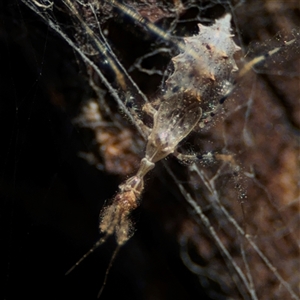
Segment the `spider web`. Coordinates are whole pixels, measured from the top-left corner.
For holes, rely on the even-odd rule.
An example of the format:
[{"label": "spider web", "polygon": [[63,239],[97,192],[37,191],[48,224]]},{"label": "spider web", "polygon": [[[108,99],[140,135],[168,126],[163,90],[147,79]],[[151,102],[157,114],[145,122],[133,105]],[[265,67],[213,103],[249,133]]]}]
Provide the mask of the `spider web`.
[{"label": "spider web", "polygon": [[[296,10],[292,3],[264,1],[264,7],[241,2],[207,1],[125,1],[129,8],[146,17],[151,12],[150,26],[154,22],[162,31],[158,32],[105,3],[101,6],[96,3],[78,2],[76,8],[95,34],[89,36],[77,17],[68,14],[63,1],[47,9],[36,6],[35,1],[23,1],[35,9],[35,14],[18,1],[3,5],[3,20],[1,28],[2,58],[1,86],[3,134],[1,187],[3,197],[2,222],[4,247],[3,278],[6,287],[4,299],[13,299],[28,296],[38,299],[71,298],[95,299],[114,247],[114,240],[110,241],[68,276],[63,275],[98,238],[98,214],[105,201],[113,196],[119,182],[135,171],[143,154],[144,142],[135,125],[135,121],[129,109],[132,105],[145,123],[152,123],[140,111],[144,103],[159,96],[165,80],[172,69],[170,58],[178,54],[180,37],[197,34],[197,23],[210,24],[226,11],[232,12],[238,44],[256,55],[278,46],[272,37],[280,31],[292,32],[297,27]],[[191,136],[183,146],[186,151],[201,153],[213,151],[223,156],[223,160],[184,166],[172,158],[156,167],[147,183],[141,208],[134,214],[137,232],[121,251],[113,267],[102,298],[149,299],[190,299],[205,297],[212,299],[290,299],[295,294],[299,296],[299,252],[297,242],[299,234],[298,146],[297,133],[299,129],[299,77],[299,49],[295,46],[275,57],[272,65],[258,66],[261,76],[249,75],[241,81],[215,122]],[[92,103],[99,104],[100,111],[86,110]],[[259,50],[251,44],[255,40],[265,48]],[[92,39],[100,35],[100,46]],[[124,79],[125,92],[119,84]],[[47,6],[50,2],[38,2]],[[41,16],[47,16],[43,24]],[[102,74],[107,82],[103,84]]]}]

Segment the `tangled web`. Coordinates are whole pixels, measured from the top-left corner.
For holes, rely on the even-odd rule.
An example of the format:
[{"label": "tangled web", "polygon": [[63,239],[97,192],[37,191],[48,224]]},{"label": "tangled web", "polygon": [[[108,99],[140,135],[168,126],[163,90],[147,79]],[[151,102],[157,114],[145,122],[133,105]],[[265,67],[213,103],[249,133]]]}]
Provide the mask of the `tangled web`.
[{"label": "tangled web", "polygon": [[[194,85],[195,77],[175,76],[173,60],[183,52],[183,40],[198,34],[198,23],[209,27],[228,12],[232,17],[233,41],[242,49],[234,57],[240,71],[252,59],[296,38],[295,43],[254,66],[255,72],[250,72],[228,83],[234,87],[222,106],[215,110],[217,98],[205,104],[206,111],[214,113],[212,119],[202,113],[200,124],[179,143],[178,152],[198,158],[181,164],[174,158],[161,160],[147,178],[140,208],[131,213],[136,233],[125,245],[113,265],[107,285],[101,296],[110,299],[116,296],[133,299],[193,299],[204,294],[210,299],[299,299],[299,247],[297,239],[299,235],[299,161],[298,153],[299,113],[299,42],[296,4],[266,1],[262,4],[239,1],[156,0],[134,1],[74,1],[23,0],[17,6],[31,42],[30,53],[38,53],[34,59],[39,69],[37,83],[42,83],[53,107],[66,111],[84,144],[76,148],[76,155],[88,178],[98,189],[84,183],[86,192],[93,194],[93,214],[96,220],[105,200],[113,198],[119,184],[135,173],[144,154],[147,137],[143,125],[153,128],[153,120],[144,110],[150,102],[154,109],[159,109],[159,100],[173,85],[174,94],[179,93],[173,81],[179,81],[187,89]],[[86,299],[96,297],[101,280],[101,269],[107,269],[115,240],[111,239],[99,251],[99,255],[91,256],[60,282],[66,286],[66,295],[81,292]],[[84,205],[70,203],[68,211],[62,210],[60,218],[72,211],[70,221],[46,221],[69,237],[69,250],[81,242],[82,246],[61,266],[66,271],[96,239],[96,223],[91,224],[91,229],[85,223],[90,223],[78,214]],[[34,209],[33,200],[25,200],[21,203],[35,221],[55,209]],[[11,266],[14,256],[8,255],[7,280],[9,287],[21,268]],[[37,88],[33,85],[33,90],[28,117],[38,108]],[[56,203],[51,196],[56,186],[51,179],[42,195]],[[88,276],[89,288],[76,286],[79,274],[84,277]],[[23,121],[18,114],[19,126],[26,125],[24,136],[32,130],[30,120]],[[58,249],[52,260],[68,249],[56,244]],[[94,272],[83,267],[92,259]],[[71,230],[71,219],[80,228],[76,232]],[[18,224],[14,216],[10,222],[14,228]],[[60,40],[61,54],[54,46]],[[223,70],[227,66],[223,62],[216,62]],[[21,251],[14,243],[10,242],[11,248]],[[26,232],[36,232],[29,224]],[[35,42],[47,33],[41,44]],[[26,246],[30,248],[28,240],[23,232]],[[22,108],[22,102],[17,102],[16,108]],[[19,181],[12,177],[19,190]],[[21,166],[17,163],[14,170],[20,170]],[[13,203],[11,212],[17,211]],[[42,161],[48,158],[40,155]]]}]

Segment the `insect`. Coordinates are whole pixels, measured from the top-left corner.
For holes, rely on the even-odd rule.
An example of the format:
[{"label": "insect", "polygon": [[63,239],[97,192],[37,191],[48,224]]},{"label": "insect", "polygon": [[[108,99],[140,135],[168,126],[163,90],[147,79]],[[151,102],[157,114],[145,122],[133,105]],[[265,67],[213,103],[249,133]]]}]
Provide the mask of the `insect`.
[{"label": "insect", "polygon": [[[133,234],[133,228],[130,218],[131,212],[137,208],[140,203],[141,195],[144,189],[144,179],[147,173],[154,168],[155,164],[169,155],[173,154],[182,160],[195,161],[199,156],[181,154],[177,149],[181,141],[188,136],[190,132],[199,127],[204,128],[219,110],[226,99],[232,92],[235,82],[242,78],[252,67],[286,47],[294,43],[294,39],[287,41],[281,46],[249,62],[238,72],[233,56],[239,49],[232,39],[230,31],[230,15],[228,14],[218,20],[211,26],[200,25],[199,32],[196,36],[185,38],[185,43],[176,42],[181,53],[173,58],[174,70],[166,81],[166,89],[160,96],[157,104],[146,103],[143,110],[153,119],[153,125],[151,129],[145,127],[136,114],[126,107],[122,100],[123,92],[117,93],[115,87],[107,81],[99,69],[95,68],[97,74],[101,78],[124,111],[129,111],[129,115],[147,141],[145,155],[136,174],[120,185],[118,193],[113,199],[100,213],[100,229],[103,236],[95,245],[74,267],[78,265],[85,257],[91,253],[111,235],[115,235],[119,247],[125,244]],[[83,27],[89,38],[94,41],[95,47],[105,58],[116,78],[116,86],[122,90],[126,90],[130,85],[130,76],[124,77],[125,72],[106,44],[105,37],[97,38],[84,21],[78,12],[78,8],[69,1],[65,1],[66,6],[72,11],[74,16]],[[167,34],[151,23],[146,21],[128,7],[117,1],[112,1],[112,5],[166,41],[173,42],[171,35]],[[79,49],[80,54],[87,64],[94,67],[94,63]],[[73,41],[64,37],[77,52],[78,48]],[[142,92],[138,96],[143,98]]]},{"label": "insect", "polygon": [[[115,197],[112,203],[101,212],[100,230],[105,236],[104,240],[110,235],[115,234],[118,245],[122,245],[131,237],[132,226],[129,219],[130,212],[137,208],[139,199],[144,187],[144,176],[155,167],[155,163],[174,153],[180,157],[185,157],[177,152],[178,145],[200,122],[202,115],[201,103],[214,102],[220,99],[211,109],[209,115],[213,114],[218,104],[223,102],[230,92],[232,73],[237,70],[233,55],[239,48],[230,38],[230,15],[226,15],[223,19],[217,20],[215,25],[210,27],[200,26],[200,35],[185,39],[186,45],[185,52],[174,58],[175,72],[167,79],[167,88],[157,111],[152,107],[147,106],[146,110],[153,118],[153,129],[144,129],[148,134],[145,156],[141,161],[140,166],[136,174],[128,179],[119,186],[119,192]],[[210,39],[215,35],[217,41],[228,38],[228,44],[223,49],[217,50],[215,54],[211,52],[216,47]],[[216,60],[223,60],[222,65],[226,60],[225,67],[221,69],[214,65]],[[206,50],[206,57],[202,54]],[[178,86],[179,81],[182,85]]]}]

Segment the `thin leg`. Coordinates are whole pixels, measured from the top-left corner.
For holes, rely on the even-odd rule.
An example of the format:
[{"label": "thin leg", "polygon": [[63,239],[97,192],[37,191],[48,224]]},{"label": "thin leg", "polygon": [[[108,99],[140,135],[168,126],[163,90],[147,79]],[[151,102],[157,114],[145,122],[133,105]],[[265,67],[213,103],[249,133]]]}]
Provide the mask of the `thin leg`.
[{"label": "thin leg", "polygon": [[186,164],[191,164],[199,161],[203,161],[207,163],[213,162],[215,159],[215,155],[211,152],[210,152],[203,154],[183,154],[179,152],[176,150],[173,154],[176,158]]},{"label": "thin leg", "polygon": [[148,115],[153,118],[154,118],[154,116],[157,111],[152,105],[153,104],[147,103],[143,106],[143,109],[142,110]]},{"label": "thin leg", "polygon": [[228,163],[234,167],[238,166],[232,154],[224,154],[209,152],[202,154],[183,154],[179,152],[176,150],[173,154],[177,159],[187,164],[195,163],[199,161],[200,161],[205,164],[209,164],[212,163],[216,161],[220,161],[226,163]]}]

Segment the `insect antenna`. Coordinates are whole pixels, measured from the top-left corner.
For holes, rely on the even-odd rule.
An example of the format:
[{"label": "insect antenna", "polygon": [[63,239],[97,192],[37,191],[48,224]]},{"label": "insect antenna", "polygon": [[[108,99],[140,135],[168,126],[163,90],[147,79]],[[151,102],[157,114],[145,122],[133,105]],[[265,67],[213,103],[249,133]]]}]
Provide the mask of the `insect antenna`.
[{"label": "insect antenna", "polygon": [[98,293],[97,298],[100,298],[106,285],[109,273],[113,264],[118,253],[122,245],[118,245],[114,251],[109,263],[109,264],[106,270],[104,279],[102,285],[102,286]]},{"label": "insect antenna", "polygon": [[224,95],[219,99],[219,103],[216,107],[215,110],[216,111],[212,113],[215,114],[216,112],[223,104],[232,93],[234,90],[237,83],[249,72],[256,66],[261,63],[265,61],[272,56],[289,46],[296,42],[297,38],[288,41],[284,41],[284,43],[280,46],[274,49],[269,51],[264,54],[259,56],[252,59],[244,65],[232,83],[232,85]]},{"label": "insect antenna", "polygon": [[250,71],[253,67],[262,62],[268,59],[268,58],[281,51],[286,47],[292,45],[296,40],[296,38],[295,38],[287,42],[285,40],[283,44],[283,45],[280,46],[264,54],[253,59],[244,65],[244,66],[241,70],[238,75],[238,79],[242,77]]},{"label": "insect antenna", "polygon": [[104,243],[111,234],[106,234],[96,242],[91,249],[84,254],[69,270],[65,273],[65,275],[69,275],[77,266],[91,254],[100,246]]}]

